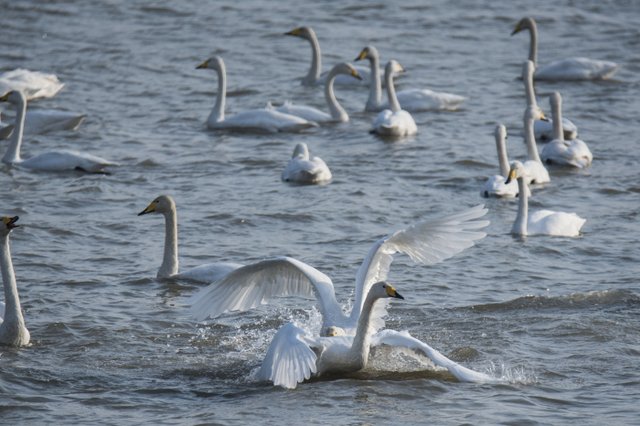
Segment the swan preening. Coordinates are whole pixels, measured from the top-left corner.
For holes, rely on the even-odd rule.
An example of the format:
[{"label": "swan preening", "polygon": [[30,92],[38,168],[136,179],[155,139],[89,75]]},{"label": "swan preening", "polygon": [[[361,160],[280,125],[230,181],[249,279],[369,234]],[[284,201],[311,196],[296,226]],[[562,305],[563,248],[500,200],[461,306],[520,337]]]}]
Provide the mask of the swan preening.
[{"label": "swan preening", "polygon": [[[427,89],[408,89],[396,92],[396,97],[401,108],[409,112],[422,111],[455,110],[459,108],[460,104],[467,99],[461,96],[442,92],[437,92]],[[378,111],[389,108],[390,102],[382,103],[382,88],[379,64],[379,54],[375,47],[370,45],[365,47],[356,58],[356,61],[368,59],[370,64],[369,95],[365,107],[365,111]]]},{"label": "swan preening", "polygon": [[385,79],[388,98],[389,99],[390,109],[385,109],[379,113],[373,123],[373,132],[382,136],[399,137],[413,135],[417,133],[417,126],[413,118],[410,113],[402,109],[397,99],[393,81],[395,75],[404,71],[404,69],[396,60],[390,60],[385,67]]},{"label": "swan preening", "polygon": [[337,101],[334,90],[334,83],[336,78],[340,75],[346,75],[357,79],[361,79],[361,77],[356,69],[350,63],[339,63],[332,68],[328,76],[324,91],[325,99],[329,110],[329,114],[312,107],[303,105],[297,105],[287,102],[280,106],[274,108],[270,103],[268,107],[284,113],[294,115],[310,121],[318,123],[333,122],[349,122],[349,116],[342,106]]},{"label": "swan preening", "polygon": [[0,97],[0,101],[7,101],[16,105],[16,115],[13,134],[6,152],[2,159],[3,163],[39,171],[66,171],[75,170],[92,173],[106,173],[106,167],[117,165],[115,163],[93,155],[81,152],[69,150],[65,150],[46,152],[27,159],[21,159],[21,146],[23,138],[25,117],[27,102],[23,93],[19,91],[12,91]]},{"label": "swan preening", "polygon": [[305,143],[298,143],[295,148],[292,156],[282,173],[281,177],[283,181],[301,184],[317,184],[329,182],[332,178],[331,172],[325,162],[320,157],[310,157],[309,149]]},{"label": "swan preening", "polygon": [[[541,158],[545,163],[550,164],[564,166],[570,166],[580,168],[585,168],[591,165],[593,158],[592,154],[585,142],[579,139],[565,140],[561,126],[554,126],[554,139],[545,146],[541,153]],[[562,113],[561,106],[562,100],[561,96],[558,92],[554,92],[550,97],[550,101],[554,123],[562,121]]]},{"label": "swan preening", "polygon": [[317,127],[317,123],[309,121],[299,117],[283,113],[270,109],[256,109],[244,111],[228,117],[225,116],[226,92],[226,72],[224,61],[218,56],[214,56],[206,60],[196,67],[198,69],[213,69],[218,74],[218,87],[216,101],[212,110],[207,120],[207,126],[211,129],[221,129],[241,131],[257,131],[273,133],[278,132],[285,132],[289,131],[296,132],[312,127]]},{"label": "swan preening", "polygon": [[31,100],[39,98],[49,98],[55,96],[62,88],[64,84],[60,82],[56,75],[35,71],[31,71],[24,69],[17,69],[5,72],[0,75],[0,95],[10,91],[20,91],[24,93],[27,100]]},{"label": "swan preening", "polygon": [[24,346],[29,344],[30,338],[30,334],[26,327],[20,303],[16,280],[11,257],[9,239],[9,235],[12,230],[17,227],[18,216],[9,217],[5,216],[0,218],[0,265],[3,282],[4,292],[4,304],[0,303],[0,344],[11,346]]},{"label": "swan preening", "polygon": [[618,64],[608,61],[597,60],[581,57],[569,57],[555,61],[543,66],[539,66],[537,62],[538,38],[537,26],[535,20],[531,17],[523,17],[516,25],[511,35],[518,33],[524,30],[528,30],[530,34],[529,58],[536,66],[535,79],[540,80],[594,80],[610,78],[618,69]]},{"label": "swan preening", "polygon": [[496,144],[500,174],[491,176],[486,181],[481,190],[481,195],[485,197],[496,197],[501,198],[516,197],[518,194],[518,186],[516,182],[505,183],[509,173],[509,163],[506,148],[506,143],[507,133],[504,125],[497,124],[494,133]]},{"label": "swan preening", "polygon": [[524,195],[527,189],[526,176],[526,171],[522,164],[518,161],[513,161],[507,181],[517,180],[520,192],[519,202],[517,215],[511,231],[512,234],[523,236],[532,235],[570,236],[571,237],[578,236],[581,228],[586,221],[574,213],[559,212],[548,210],[540,210],[530,213],[528,210],[528,196]]},{"label": "swan preening", "polygon": [[219,280],[230,272],[243,265],[221,262],[217,263],[205,264],[179,273],[178,246],[178,236],[177,213],[175,203],[172,197],[165,195],[161,195],[155,199],[142,211],[137,216],[154,213],[163,214],[165,221],[165,236],[163,261],[157,273],[157,278],[174,278],[209,283]]}]

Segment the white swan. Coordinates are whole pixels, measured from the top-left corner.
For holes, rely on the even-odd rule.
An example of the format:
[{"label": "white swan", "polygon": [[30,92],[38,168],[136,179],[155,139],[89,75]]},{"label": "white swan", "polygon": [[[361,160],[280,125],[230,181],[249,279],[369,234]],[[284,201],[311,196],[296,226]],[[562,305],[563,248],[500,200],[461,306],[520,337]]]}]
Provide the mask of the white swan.
[{"label": "white swan", "polygon": [[233,263],[228,263],[224,262],[205,264],[179,273],[178,246],[178,236],[177,213],[174,200],[169,195],[161,195],[155,199],[142,211],[137,216],[153,213],[158,213],[163,215],[165,219],[165,236],[163,261],[157,273],[157,278],[170,278],[185,279],[199,282],[210,283],[219,280],[242,265]]},{"label": "white swan", "polygon": [[530,17],[523,17],[516,25],[511,35],[513,35],[524,30],[529,30],[530,35],[529,58],[536,66],[535,78],[538,80],[594,80],[610,78],[618,69],[618,64],[608,61],[597,60],[581,57],[570,57],[555,61],[544,66],[538,66],[537,59],[537,41],[538,37],[536,21]]},{"label": "white swan", "polygon": [[3,280],[5,305],[1,306],[0,319],[0,344],[12,346],[24,346],[28,344],[30,340],[30,334],[26,327],[21,308],[17,286],[10,252],[9,235],[12,229],[18,226],[16,223],[19,216],[9,217],[0,217],[0,266]]},{"label": "white swan", "polygon": [[[285,33],[285,35],[294,36],[307,40],[311,44],[312,52],[311,65],[307,74],[302,80],[302,85],[309,86],[328,83],[329,74],[325,72],[321,74],[322,63],[321,62],[321,49],[316,35],[313,29],[305,26],[294,28],[294,29]],[[361,76],[361,80],[354,80],[349,77],[344,77],[340,76],[336,77],[335,83],[339,85],[350,85],[368,83],[370,78],[369,70],[363,67],[356,67],[359,75]]]},{"label": "white swan", "polygon": [[27,106],[27,102],[23,93],[19,91],[12,91],[1,97],[0,101],[7,101],[16,105],[16,120],[13,133],[8,149],[2,159],[4,163],[40,171],[62,171],[75,170],[92,173],[107,173],[106,168],[117,164],[90,154],[69,150],[65,150],[46,152],[27,159],[22,159],[20,153],[24,129],[25,113]]},{"label": "white swan", "polygon": [[417,133],[417,126],[413,118],[410,113],[402,109],[397,99],[393,81],[393,77],[398,73],[403,72],[404,68],[395,60],[390,60],[385,67],[385,77],[387,93],[389,99],[390,109],[385,109],[379,113],[373,123],[373,132],[383,136],[401,137],[413,135]]},{"label": "white swan", "polygon": [[223,59],[217,56],[213,56],[196,67],[198,69],[212,69],[216,71],[218,76],[218,88],[216,101],[212,110],[207,120],[207,126],[211,129],[220,129],[244,131],[258,131],[274,133],[291,131],[296,132],[312,127],[317,127],[316,123],[308,121],[298,117],[276,111],[264,109],[256,109],[244,111],[225,118],[226,90],[226,71]]},{"label": "white swan", "polygon": [[[592,164],[593,156],[586,143],[579,139],[565,140],[561,128],[558,126],[554,128],[554,139],[546,145],[544,147],[541,153],[541,159],[547,164],[585,168]],[[558,92],[554,92],[550,97],[550,101],[554,123],[562,120],[562,116],[561,104],[562,102],[561,96]]]},{"label": "white swan", "polygon": [[0,95],[4,95],[6,92],[14,90],[23,92],[28,100],[40,98],[49,98],[55,96],[62,88],[64,84],[60,82],[56,75],[35,71],[31,71],[24,69],[16,69],[14,70],[5,72],[0,75]]},{"label": "white swan", "polygon": [[[532,61],[528,60],[523,63],[522,78],[525,87],[526,101],[527,108],[532,108],[536,113],[534,124],[534,133],[536,141],[545,142],[553,139],[553,120],[547,118],[537,103],[533,80],[535,66]],[[563,131],[566,139],[573,139],[577,137],[578,130],[576,125],[568,119],[562,118],[562,125]]]},{"label": "white swan", "polygon": [[404,299],[389,282],[382,281],[373,284],[364,302],[355,335],[328,337],[310,336],[305,330],[290,323],[284,325],[275,335],[268,349],[258,374],[258,378],[271,381],[277,386],[293,389],[300,383],[314,376],[343,375],[364,369],[367,365],[371,347],[385,344],[413,349],[428,357],[437,365],[446,368],[461,381],[480,382],[491,382],[495,380],[489,376],[463,367],[448,359],[424,343],[412,337],[407,333],[399,333],[388,329],[374,336],[371,330],[371,318],[375,309],[374,306],[379,299],[392,298]]},{"label": "white swan", "polygon": [[481,189],[481,196],[486,197],[497,197],[501,198],[514,197],[518,196],[518,187],[515,181],[505,184],[509,171],[509,163],[506,150],[506,129],[504,125],[497,124],[494,133],[496,144],[500,173],[499,175],[494,175],[489,177]]},{"label": "white swan", "polygon": [[[511,231],[512,234],[524,236],[533,235],[569,236],[570,237],[578,236],[581,228],[586,221],[574,213],[558,212],[547,210],[540,210],[529,214],[528,209],[528,196],[520,196],[517,215]],[[525,193],[527,185],[525,178],[526,172],[522,164],[518,161],[513,161],[507,182],[517,179],[521,195]]]},{"label": "white swan", "polygon": [[[374,283],[385,279],[393,259],[393,254],[399,252],[408,254],[414,261],[424,264],[434,264],[449,258],[474,245],[475,241],[486,236],[480,230],[490,223],[485,220],[478,220],[488,212],[480,205],[466,211],[443,218],[424,221],[380,239],[372,247],[357,272],[355,287],[355,302],[350,314],[346,315],[336,299],[333,283],[328,276],[309,265],[296,259],[288,257],[269,259],[237,269],[221,280],[208,286],[192,296],[190,300],[192,315],[198,320],[218,316],[228,311],[244,311],[268,302],[279,296],[292,295],[303,295],[317,298],[323,318],[321,335],[327,335],[329,327],[336,327],[353,336],[367,294]],[[385,309],[382,305],[375,313],[373,321],[375,328],[382,328]]]},{"label": "white swan", "polygon": [[281,177],[283,181],[304,184],[316,184],[325,183],[331,180],[332,176],[331,172],[325,162],[320,157],[310,157],[308,146],[304,143],[298,143],[295,148],[292,156],[282,173]]},{"label": "white swan", "polygon": [[535,139],[533,129],[534,118],[537,113],[534,107],[527,107],[525,110],[523,119],[524,123],[524,136],[527,149],[528,160],[524,162],[524,167],[527,172],[526,176],[527,184],[541,184],[550,182],[550,175],[544,165],[541,161]]},{"label": "white swan", "polygon": [[[77,113],[60,110],[50,109],[28,109],[25,114],[24,135],[35,134],[44,134],[52,131],[65,130],[76,130],[86,117],[86,114]],[[0,121],[0,139],[7,139],[11,134],[14,127],[12,124],[5,125]]]},{"label": "white swan", "polygon": [[287,102],[279,107],[273,107],[270,103],[267,108],[272,108],[280,112],[297,116],[310,121],[318,123],[335,122],[349,122],[349,117],[347,113],[337,100],[334,91],[334,83],[337,76],[342,75],[346,75],[360,80],[361,78],[357,71],[351,64],[345,63],[339,63],[332,68],[328,76],[327,82],[325,85],[324,93],[327,105],[330,113],[329,114],[313,107],[302,105],[297,105]]},{"label": "white swan", "polygon": [[[443,92],[437,92],[427,89],[406,89],[396,93],[397,98],[401,108],[407,111],[412,112],[419,111],[456,110],[467,98],[461,96]],[[368,59],[370,66],[369,95],[365,107],[365,111],[378,111],[389,108],[389,102],[383,104],[382,99],[382,93],[378,51],[375,47],[370,45],[365,47],[356,58],[355,61]]]}]

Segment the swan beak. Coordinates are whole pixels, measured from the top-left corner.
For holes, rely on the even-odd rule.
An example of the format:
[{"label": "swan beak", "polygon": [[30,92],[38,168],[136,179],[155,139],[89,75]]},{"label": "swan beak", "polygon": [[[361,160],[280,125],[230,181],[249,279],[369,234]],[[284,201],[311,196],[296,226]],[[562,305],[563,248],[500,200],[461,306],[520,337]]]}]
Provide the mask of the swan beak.
[{"label": "swan beak", "polygon": [[368,49],[366,48],[364,48],[355,59],[354,61],[357,61],[362,60],[367,58],[368,53]]},{"label": "swan beak", "polygon": [[354,76],[352,77],[359,79],[357,80],[362,80],[362,78],[358,72],[354,69],[351,72],[351,76]]},{"label": "swan beak", "polygon": [[152,202],[142,211],[139,214],[138,212],[138,216],[139,216],[155,212],[157,203],[156,202]]},{"label": "swan beak", "polygon": [[404,300],[404,297],[399,293],[396,290],[392,285],[388,284],[385,286],[387,294],[389,297],[396,298]]},{"label": "swan beak", "polygon": [[301,32],[301,28],[296,28],[292,30],[285,33],[283,34],[285,35],[296,36],[300,36]]},{"label": "swan beak", "polygon": [[518,23],[515,27],[511,34],[511,36],[515,35],[516,34],[522,30],[521,26],[521,22],[518,22]]},{"label": "swan beak", "polygon": [[8,217],[7,216],[3,217],[2,216],[2,221],[9,230],[13,229],[20,226],[16,224],[17,220],[18,222],[19,216]]},{"label": "swan beak", "polygon": [[507,179],[505,180],[505,184],[509,184],[511,181],[516,179],[516,170],[512,168],[509,173]]},{"label": "swan beak", "polygon": [[8,100],[9,94],[10,96],[11,91],[8,92],[4,94],[4,95],[0,97],[0,101],[3,102],[7,102]]},{"label": "swan beak", "polygon": [[209,59],[207,59],[196,67],[196,69],[204,69],[209,68]]}]

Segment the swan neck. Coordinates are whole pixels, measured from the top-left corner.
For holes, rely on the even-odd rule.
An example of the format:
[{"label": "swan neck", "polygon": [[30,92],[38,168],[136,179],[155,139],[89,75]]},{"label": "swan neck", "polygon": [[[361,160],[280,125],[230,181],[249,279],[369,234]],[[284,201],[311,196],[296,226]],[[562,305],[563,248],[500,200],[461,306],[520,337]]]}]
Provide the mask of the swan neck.
[{"label": "swan neck", "polygon": [[519,190],[519,194],[518,196],[519,200],[517,216],[512,229],[512,233],[515,234],[525,236],[527,235],[528,211],[528,195],[527,184],[525,181],[524,177],[520,176],[517,180]]},{"label": "swan neck", "polygon": [[9,240],[8,235],[5,235],[0,242],[0,265],[4,288],[5,314],[1,327],[5,329],[9,326],[14,327],[18,325],[24,326],[24,320],[21,309],[17,287],[10,251]]},{"label": "swan neck", "polygon": [[562,107],[559,99],[554,99],[551,106],[552,110],[553,130],[553,138],[560,141],[564,141],[564,135],[562,121],[563,121],[562,114]]},{"label": "swan neck", "polygon": [[396,112],[400,111],[401,107],[397,98],[395,88],[393,82],[393,73],[385,73],[385,80],[389,104],[391,111]]},{"label": "swan neck", "polygon": [[524,117],[524,133],[526,145],[527,145],[528,159],[541,163],[541,160],[538,151],[535,139],[533,127],[533,119],[530,117]]},{"label": "swan neck", "polygon": [[371,315],[374,304],[379,298],[370,292],[365,300],[358,320],[356,332],[352,346],[350,351],[352,356],[361,360],[363,369],[366,366],[370,349],[370,340],[371,336],[370,329]]},{"label": "swan neck", "polygon": [[369,57],[370,67],[370,72],[369,95],[365,109],[367,111],[375,111],[379,110],[382,104],[381,78],[379,64],[379,56],[376,54],[370,55]]},{"label": "swan neck", "polygon": [[507,177],[509,173],[509,163],[506,148],[506,144],[505,140],[501,135],[496,138],[496,145],[498,157],[500,173],[503,177]]},{"label": "swan neck", "polygon": [[163,261],[157,275],[160,278],[166,278],[177,274],[179,270],[178,251],[178,244],[177,237],[178,233],[177,224],[177,212],[174,205],[169,212],[164,213],[165,219],[165,239]]},{"label": "swan neck", "polygon": [[317,37],[314,32],[310,32],[309,42],[310,42],[312,50],[311,65],[307,74],[304,78],[302,82],[303,85],[312,85],[317,84],[320,78],[321,68],[321,52],[319,43]]},{"label": "swan neck", "polygon": [[24,126],[27,104],[25,99],[23,96],[16,107],[16,116],[14,129],[8,149],[2,159],[3,162],[9,164],[22,162],[20,154],[22,141],[23,140]]},{"label": "swan neck", "polygon": [[538,35],[537,30],[537,26],[535,22],[531,20],[529,28],[530,37],[529,54],[529,58],[537,67],[537,41]]},{"label": "swan neck", "polygon": [[224,64],[220,62],[220,67],[216,69],[218,75],[217,94],[216,101],[214,106],[209,117],[208,121],[212,123],[218,123],[224,121],[225,117],[226,93],[226,70]]},{"label": "swan neck", "polygon": [[349,120],[348,115],[344,109],[339,103],[335,95],[334,89],[334,85],[335,79],[338,74],[337,70],[332,70],[328,77],[325,87],[325,97],[330,113],[332,117],[335,121],[346,122]]},{"label": "swan neck", "polygon": [[533,81],[533,72],[527,74],[524,82],[525,88],[527,107],[537,108],[537,103]]}]

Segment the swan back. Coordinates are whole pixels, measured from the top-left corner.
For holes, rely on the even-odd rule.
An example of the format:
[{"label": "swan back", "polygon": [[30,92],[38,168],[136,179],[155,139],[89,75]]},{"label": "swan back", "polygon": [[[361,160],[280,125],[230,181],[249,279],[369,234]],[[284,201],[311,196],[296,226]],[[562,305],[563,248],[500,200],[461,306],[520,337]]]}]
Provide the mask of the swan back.
[{"label": "swan back", "polygon": [[327,182],[331,180],[332,175],[326,163],[320,157],[310,157],[308,146],[304,143],[298,143],[295,148],[292,157],[288,162],[281,176],[282,180],[286,182],[292,182],[302,184],[318,184]]}]

